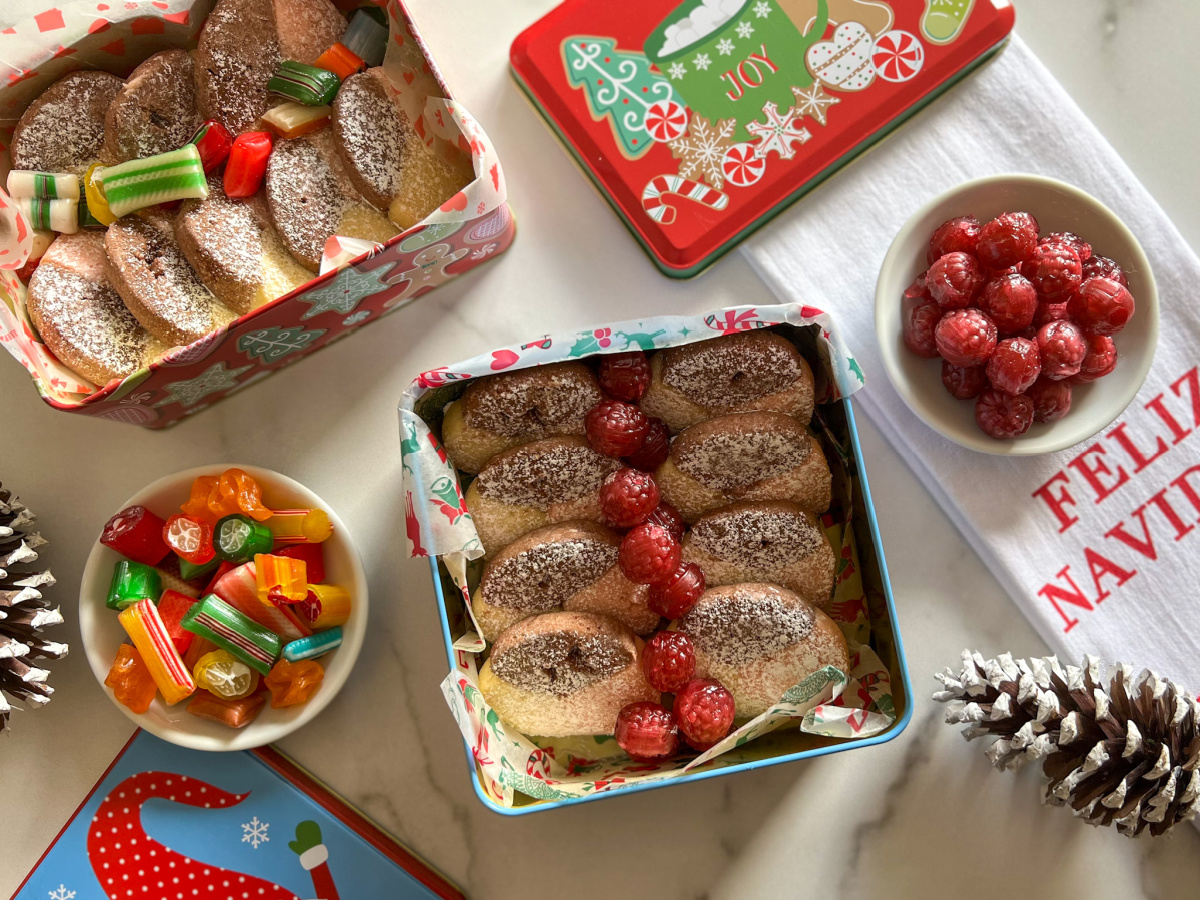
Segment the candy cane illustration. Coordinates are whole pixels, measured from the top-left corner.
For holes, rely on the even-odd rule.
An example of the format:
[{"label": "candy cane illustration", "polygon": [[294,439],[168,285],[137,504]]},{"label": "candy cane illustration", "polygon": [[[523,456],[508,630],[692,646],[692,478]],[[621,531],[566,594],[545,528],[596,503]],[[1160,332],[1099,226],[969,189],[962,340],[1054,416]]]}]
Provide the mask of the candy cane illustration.
[{"label": "candy cane illustration", "polygon": [[643,208],[654,221],[664,225],[670,224],[676,219],[676,207],[665,199],[670,196],[684,197],[715,210],[722,210],[728,205],[728,196],[720,191],[698,182],[675,175],[662,175],[654,178],[646,185],[642,195]]}]

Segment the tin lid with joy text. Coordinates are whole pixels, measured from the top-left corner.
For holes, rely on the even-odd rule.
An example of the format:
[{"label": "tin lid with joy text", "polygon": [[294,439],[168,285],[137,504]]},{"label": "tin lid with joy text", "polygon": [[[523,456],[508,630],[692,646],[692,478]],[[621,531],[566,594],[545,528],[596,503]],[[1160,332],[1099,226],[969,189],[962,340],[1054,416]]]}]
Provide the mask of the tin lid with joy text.
[{"label": "tin lid with joy text", "polygon": [[1012,29],[1015,13],[1007,0],[681,0],[567,0],[516,38],[510,52],[515,79],[663,272],[676,278],[694,275],[799,196],[882,137],[1001,48]]}]

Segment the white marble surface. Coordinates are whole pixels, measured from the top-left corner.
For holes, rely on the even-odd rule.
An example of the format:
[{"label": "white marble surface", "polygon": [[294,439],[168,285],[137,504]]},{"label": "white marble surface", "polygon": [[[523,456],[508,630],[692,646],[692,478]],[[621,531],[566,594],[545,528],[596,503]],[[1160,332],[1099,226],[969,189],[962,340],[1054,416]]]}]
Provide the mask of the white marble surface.
[{"label": "white marble surface", "polygon": [[[477,897],[603,896],[666,898],[770,896],[972,898],[1040,897],[1195,898],[1200,891],[1200,836],[1188,828],[1172,840],[1137,842],[1082,826],[1061,810],[1040,807],[1037,774],[991,772],[978,745],[967,745],[945,725],[929,697],[931,671],[954,662],[963,646],[1036,655],[1045,648],[869,421],[860,426],[917,694],[914,720],[900,740],[875,748],[511,820],[486,811],[473,796],[457,731],[436,687],[446,670],[426,564],[405,559],[395,403],[414,372],[531,335],[658,310],[692,310],[768,299],[736,253],[698,280],[677,284],[660,276],[570,162],[507,78],[507,46],[516,33],[554,4],[549,0],[409,0],[449,83],[484,124],[502,154],[521,231],[511,253],[380,323],[163,434],[53,412],[41,403],[17,364],[0,359],[1,477],[37,510],[53,543],[45,557],[61,581],[56,592],[68,615],[88,547],[99,526],[120,501],[152,478],[189,466],[232,460],[273,467],[310,485],[333,504],[360,540],[373,590],[372,627],[359,665],[343,693],[311,726],[282,743],[284,748]],[[1200,244],[1200,193],[1191,152],[1200,136],[1200,98],[1191,89],[1200,5],[1154,0],[1017,0],[1021,31],[1165,206],[1194,245]],[[3,747],[0,787],[6,823],[0,849],[0,894],[13,890],[131,732],[77,653],[54,668],[55,701],[41,713],[18,715]]]}]

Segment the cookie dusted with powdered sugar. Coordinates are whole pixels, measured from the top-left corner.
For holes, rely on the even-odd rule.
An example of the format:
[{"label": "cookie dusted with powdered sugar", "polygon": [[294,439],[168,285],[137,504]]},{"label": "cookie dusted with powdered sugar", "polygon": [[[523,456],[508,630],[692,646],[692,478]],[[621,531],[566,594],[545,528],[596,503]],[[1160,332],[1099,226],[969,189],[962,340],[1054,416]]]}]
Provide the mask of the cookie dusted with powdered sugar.
[{"label": "cookie dusted with powdered sugar", "polygon": [[696,677],[718,679],[734,696],[737,718],[751,718],[761,714],[782,697],[786,690],[827,664],[849,672],[848,651],[844,637],[834,620],[795,593],[773,584],[749,583],[707,589],[692,609],[673,626],[692,640],[696,661]]},{"label": "cookie dusted with powdered sugar", "polygon": [[661,695],[646,682],[641,665],[643,642],[621,623],[601,615],[572,612],[551,612],[522,620],[503,632],[493,644],[491,654],[479,673],[479,688],[486,701],[505,723],[525,735],[556,736],[612,734],[619,711],[627,704],[644,700],[658,702]]},{"label": "cookie dusted with powdered sugar", "polygon": [[104,123],[104,163],[111,164],[148,157],[178,149],[188,142],[202,123],[197,104],[193,55],[188,51],[176,49],[154,54],[136,68],[108,106]]},{"label": "cookie dusted with powdered sugar", "polygon": [[575,519],[600,522],[599,490],[605,477],[620,466],[619,460],[597,454],[581,436],[550,438],[525,444],[497,454],[483,468],[467,490],[465,500],[488,558],[519,537],[545,525]]},{"label": "cookie dusted with powdered sugar", "polygon": [[831,600],[837,560],[823,528],[812,513],[789,501],[744,501],[723,507],[700,517],[683,539],[683,562],[699,564],[709,587],[749,582],[770,582],[788,588],[819,608],[825,608]]},{"label": "cookie dusted with powdered sugar", "polygon": [[105,136],[105,117],[110,104],[125,83],[107,72],[77,71],[64,76],[52,85],[30,104],[16,125],[11,144],[12,168],[53,173],[72,173],[82,176],[90,165],[98,161],[103,151]]},{"label": "cookie dusted with powdered sugar", "polygon": [[807,424],[813,413],[813,379],[811,367],[792,343],[780,335],[766,330],[731,335],[663,350],[651,357],[651,382],[639,404],[647,415],[660,417],[674,433],[714,416],[756,410],[781,412]]},{"label": "cookie dusted with powdered sugar", "polygon": [[831,501],[832,475],[819,443],[796,418],[777,412],[752,412],[716,417],[687,428],[673,440],[667,460],[654,473],[663,498],[676,507],[688,523],[695,522],[702,515],[737,500],[788,500],[813,513],[825,512]]},{"label": "cookie dusted with powdered sugar", "polygon": [[145,366],[166,347],[153,339],[129,311],[106,275],[106,255],[103,233],[82,231],[75,234],[59,236],[49,247],[31,277],[28,286],[27,307],[31,320],[45,344],[63,364],[87,380],[100,386],[132,374]]},{"label": "cookie dusted with powdered sugar", "polygon": [[647,607],[649,587],[633,583],[623,576],[617,561],[621,537],[602,525],[583,520],[542,527],[509,544],[487,564],[471,605],[486,640],[495,640],[499,633],[519,621],[533,615],[560,610],[601,614],[617,619],[638,634],[647,634],[658,626],[661,617]]},{"label": "cookie dusted with powdered sugar", "polygon": [[589,409],[604,399],[594,375],[588,367],[576,360],[491,375],[469,384],[462,396],[447,407],[442,427],[442,437],[447,453],[458,469],[476,474],[494,454],[526,442],[559,435],[584,435],[584,420]]}]

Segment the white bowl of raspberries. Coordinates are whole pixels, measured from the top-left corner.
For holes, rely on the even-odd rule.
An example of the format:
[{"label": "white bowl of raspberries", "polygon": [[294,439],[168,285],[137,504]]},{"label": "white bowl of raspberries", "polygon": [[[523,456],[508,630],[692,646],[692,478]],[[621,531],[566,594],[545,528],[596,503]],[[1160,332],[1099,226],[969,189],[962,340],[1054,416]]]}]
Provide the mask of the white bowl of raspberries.
[{"label": "white bowl of raspberries", "polygon": [[1119,416],[1136,395],[1152,363],[1158,332],[1158,291],[1147,259],[1137,239],[1112,211],[1082,190],[1051,178],[1010,173],[967,182],[940,195],[917,211],[897,234],[883,264],[876,290],[876,326],[884,364],[896,389],[913,412],[934,429],[962,446],[992,454],[1031,455],[1064,450],[1093,436]]}]

